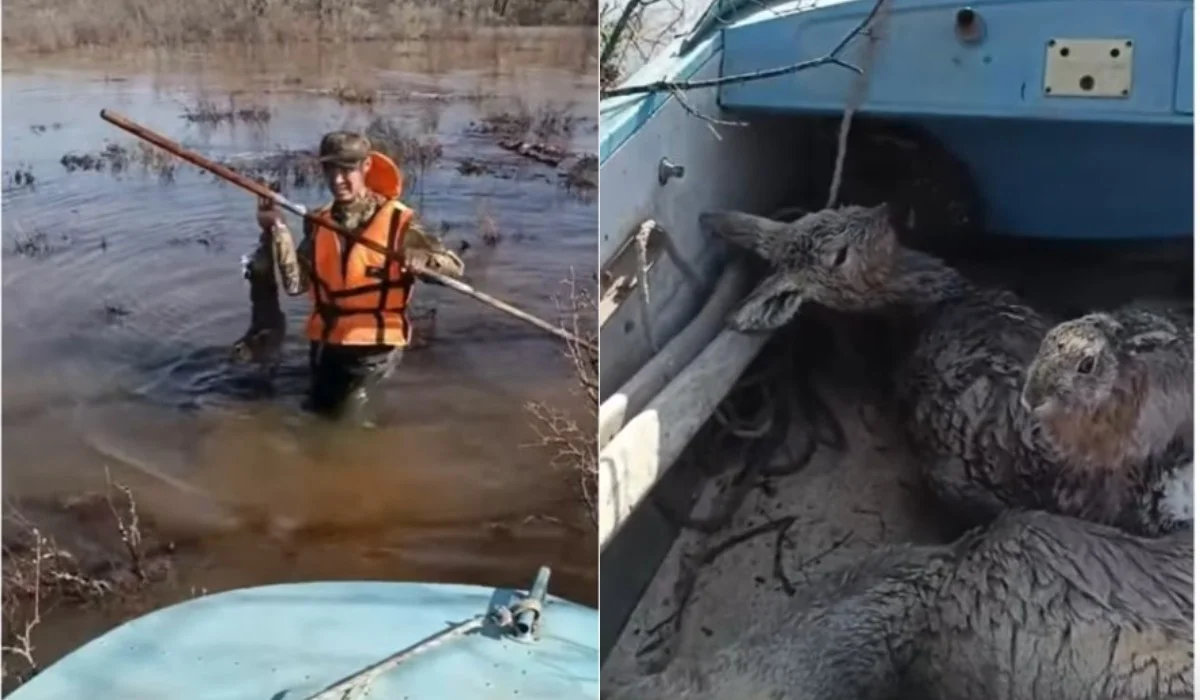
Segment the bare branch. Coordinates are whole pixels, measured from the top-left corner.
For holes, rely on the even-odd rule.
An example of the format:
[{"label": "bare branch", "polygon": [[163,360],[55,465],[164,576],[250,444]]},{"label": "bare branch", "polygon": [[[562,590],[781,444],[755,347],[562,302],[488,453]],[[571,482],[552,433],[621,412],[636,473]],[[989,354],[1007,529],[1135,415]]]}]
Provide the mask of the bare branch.
[{"label": "bare branch", "polygon": [[[147,578],[143,564],[142,543],[142,536],[139,524],[139,519],[135,501],[131,491],[127,486],[112,481],[107,465],[105,471],[106,481],[108,488],[105,495],[110,510],[115,519],[123,543],[130,557],[130,568],[139,580],[143,581]],[[125,495],[127,503],[126,508],[128,515],[128,520],[122,517],[114,502],[112,493],[114,488],[120,491]]]},{"label": "bare branch", "polygon": [[716,139],[722,140],[715,126],[727,126],[744,127],[748,125],[748,122],[719,120],[702,114],[692,105],[688,101],[684,96],[683,92],[679,90],[672,90],[672,95],[680,104],[685,111],[692,116],[705,122],[713,135]]},{"label": "bare branch", "polygon": [[555,302],[564,318],[562,324],[578,341],[568,342],[565,354],[572,364],[575,380],[585,402],[588,419],[583,427],[561,410],[536,402],[526,403],[525,408],[532,419],[532,427],[538,438],[534,445],[552,450],[551,465],[557,469],[571,470],[577,480],[576,488],[593,524],[598,522],[596,495],[598,471],[596,421],[599,394],[596,307],[594,296],[576,285],[573,269],[566,283],[570,289],[566,300],[556,297]]},{"label": "bare branch", "polygon": [[621,13],[618,17],[601,50],[599,61],[600,66],[607,65],[625,33],[628,25],[635,14],[646,4],[646,0],[628,0]]},{"label": "bare branch", "polygon": [[24,661],[27,667],[26,675],[31,675],[37,672],[39,667],[34,655],[34,646],[32,640],[32,631],[41,623],[41,587],[40,583],[42,574],[43,546],[47,541],[36,528],[33,532],[35,540],[33,559],[34,569],[32,578],[34,582],[32,610],[25,622],[23,631],[13,635],[16,643],[0,646],[0,653],[18,656]]},{"label": "bare branch", "polygon": [[[137,603],[135,596],[155,577],[150,573],[165,568],[166,560],[153,550],[154,559],[148,560],[141,522],[132,491],[121,483],[112,481],[105,470],[109,488],[101,501],[100,494],[90,494],[69,504],[57,504],[54,509],[70,512],[78,508],[107,507],[115,519],[121,542],[131,559],[127,567],[116,564],[123,559],[120,550],[104,552],[102,560],[84,564],[71,552],[59,545],[52,536],[10,501],[3,503],[4,538],[1,544],[3,584],[0,588],[0,610],[3,616],[3,637],[0,643],[0,674],[9,683],[22,684],[40,670],[33,639],[36,630],[61,605],[88,606],[115,598],[120,603]],[[85,560],[94,559],[90,544],[97,544],[101,550],[112,550],[98,541],[85,544],[81,552]],[[114,498],[115,493],[123,493],[127,503],[120,506]],[[89,532],[98,539],[105,539],[100,532]]]},{"label": "bare branch", "polygon": [[847,33],[831,51],[823,56],[782,67],[703,80],[689,81],[674,81],[664,80],[641,85],[630,86],[601,91],[601,98],[607,98],[661,92],[677,93],[690,90],[756,81],[785,75],[825,65],[836,65],[858,74],[863,74],[860,68],[841,59],[840,54],[853,38],[861,34],[875,18],[885,0],[877,0],[864,18],[851,32]]}]

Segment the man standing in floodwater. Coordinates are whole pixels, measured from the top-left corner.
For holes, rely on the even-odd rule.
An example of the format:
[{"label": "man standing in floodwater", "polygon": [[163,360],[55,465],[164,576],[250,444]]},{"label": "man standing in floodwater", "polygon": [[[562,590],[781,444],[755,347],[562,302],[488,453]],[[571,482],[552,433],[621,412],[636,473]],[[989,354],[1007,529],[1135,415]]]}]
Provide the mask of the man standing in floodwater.
[{"label": "man standing in floodwater", "polygon": [[264,237],[271,240],[284,291],[293,297],[309,291],[313,304],[306,330],[309,341],[310,388],[305,408],[333,418],[345,418],[366,426],[374,426],[373,390],[394,371],[412,335],[407,309],[415,279],[413,265],[461,277],[463,263],[415,222],[413,211],[400,201],[402,174],[390,159],[373,150],[366,136],[342,130],[324,135],[318,155],[333,202],[313,212],[328,218],[365,239],[404,255],[404,264],[390,261],[382,254],[348,240],[332,230],[305,220],[303,237],[298,248],[272,201],[260,200],[257,218]]}]

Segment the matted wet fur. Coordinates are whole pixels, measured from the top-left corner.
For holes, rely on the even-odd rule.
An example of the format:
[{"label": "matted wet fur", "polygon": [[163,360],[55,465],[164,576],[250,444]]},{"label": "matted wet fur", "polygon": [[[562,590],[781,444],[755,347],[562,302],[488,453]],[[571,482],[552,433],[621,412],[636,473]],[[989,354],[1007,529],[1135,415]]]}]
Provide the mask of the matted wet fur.
[{"label": "matted wet fur", "polygon": [[1190,476],[1190,449],[1172,443],[1169,453],[1120,471],[1065,461],[1046,439],[1036,418],[1020,404],[1025,371],[1052,323],[1009,291],[979,287],[934,256],[903,247],[897,240],[886,205],[871,208],[852,206],[811,213],[790,224],[739,212],[701,214],[700,227],[769,262],[774,268],[730,317],[730,326],[747,333],[770,331],[787,324],[806,302],[849,313],[883,312],[910,336],[891,382],[908,437],[923,465],[924,477],[943,503],[967,525],[984,523],[1011,507],[1042,509],[1151,534],[1169,531],[1180,525],[1180,513],[1156,523],[1144,509],[1146,496],[1178,469]]},{"label": "matted wet fur", "polygon": [[931,700],[1033,700],[1040,698],[1103,700],[1193,697],[1193,543],[1190,531],[1155,539],[1140,538],[1107,526],[1042,512],[1013,512],[944,546],[892,546],[824,577],[795,596],[786,615],[754,625],[711,658],[680,657],[663,672],[632,681],[604,694],[607,700],[881,700],[904,698]]},{"label": "matted wet fur", "polygon": [[245,260],[243,273],[249,284],[249,293],[251,304],[251,320],[249,328],[231,347],[231,357],[235,362],[259,365],[269,376],[273,375],[281,358],[281,351],[286,329],[286,318],[281,308],[276,277],[273,247],[269,239],[263,238],[249,258]]},{"label": "matted wet fur", "polygon": [[1155,309],[1132,305],[1107,313],[1094,313],[1059,324],[1048,332],[1030,365],[1022,392],[1022,404],[1038,417],[1049,440],[1069,461],[1096,469],[1126,469],[1146,460],[1176,438],[1192,443],[1193,417],[1193,315],[1168,307]]}]

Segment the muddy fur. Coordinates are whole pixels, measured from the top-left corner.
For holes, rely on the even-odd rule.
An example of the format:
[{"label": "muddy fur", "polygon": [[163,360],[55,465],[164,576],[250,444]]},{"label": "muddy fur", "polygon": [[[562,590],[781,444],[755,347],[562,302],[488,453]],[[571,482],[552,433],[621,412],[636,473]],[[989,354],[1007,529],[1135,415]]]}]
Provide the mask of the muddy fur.
[{"label": "muddy fur", "polygon": [[1178,520],[1147,525],[1148,515],[1134,511],[1154,489],[1152,485],[1190,462],[1190,454],[1173,451],[1174,460],[1153,459],[1124,470],[1072,463],[1062,458],[1043,434],[1038,420],[1020,402],[1026,369],[1052,323],[1008,291],[978,287],[937,258],[899,245],[886,204],[872,208],[853,206],[811,213],[790,224],[739,212],[708,213],[700,216],[700,227],[769,262],[774,268],[728,320],[733,329],[751,333],[776,330],[791,321],[805,302],[855,314],[884,312],[895,326],[906,329],[891,387],[913,448],[924,467],[924,477],[942,502],[966,525],[985,523],[1010,507],[1042,509],[1151,534],[1169,531]]},{"label": "muddy fur", "polygon": [[1140,538],[1103,525],[1041,512],[1012,512],[946,546],[893,546],[829,575],[796,596],[786,615],[751,627],[712,658],[681,657],[660,674],[638,678],[603,696],[609,700],[875,700],[910,698],[934,700],[982,700],[1192,698],[1193,543],[1190,531],[1155,539]]},{"label": "muddy fur", "polygon": [[251,321],[248,330],[231,347],[231,357],[236,362],[257,365],[272,375],[278,365],[286,329],[286,318],[281,308],[276,278],[273,248],[269,240],[262,240],[245,264],[244,275],[248,282],[251,305]]},{"label": "muddy fur", "polygon": [[1067,460],[1091,469],[1126,469],[1143,462],[1175,438],[1191,441],[1193,417],[1193,321],[1191,315],[1172,309],[1154,310],[1131,305],[1111,313],[1094,313],[1059,324],[1046,335],[1028,370],[1022,394],[1023,405],[1040,419],[1045,433]]},{"label": "muddy fur", "polygon": [[1161,462],[1162,468],[1151,470],[1157,473],[1156,477],[1149,481],[1147,489],[1140,493],[1137,501],[1129,505],[1121,522],[1130,530],[1136,532],[1169,532],[1181,529],[1190,529],[1194,519],[1194,465],[1191,437],[1172,442],[1164,454],[1150,458]]}]

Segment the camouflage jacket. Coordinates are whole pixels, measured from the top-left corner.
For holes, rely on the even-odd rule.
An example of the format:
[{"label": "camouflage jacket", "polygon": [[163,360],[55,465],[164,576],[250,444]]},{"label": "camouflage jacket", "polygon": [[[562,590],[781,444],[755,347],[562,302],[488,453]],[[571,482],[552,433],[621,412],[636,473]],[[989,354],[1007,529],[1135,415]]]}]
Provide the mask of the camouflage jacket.
[{"label": "camouflage jacket", "polygon": [[[296,246],[290,231],[281,220],[271,233],[274,258],[277,264],[281,285],[287,295],[295,296],[307,293],[311,285],[308,270],[313,258],[312,253],[314,226],[305,219],[302,240]],[[464,271],[461,260],[444,246],[440,240],[426,232],[414,215],[403,242],[404,253],[410,265],[437,271],[453,277],[461,277]],[[359,201],[340,206],[335,203],[330,209],[330,216],[338,223],[360,233],[378,209],[386,201],[381,197],[372,195]],[[307,266],[299,261],[300,257],[309,262]]]}]

